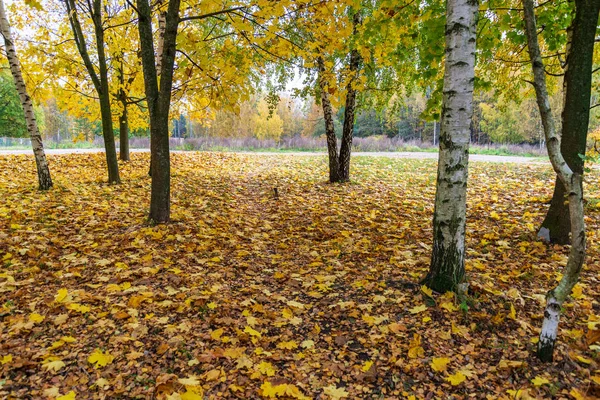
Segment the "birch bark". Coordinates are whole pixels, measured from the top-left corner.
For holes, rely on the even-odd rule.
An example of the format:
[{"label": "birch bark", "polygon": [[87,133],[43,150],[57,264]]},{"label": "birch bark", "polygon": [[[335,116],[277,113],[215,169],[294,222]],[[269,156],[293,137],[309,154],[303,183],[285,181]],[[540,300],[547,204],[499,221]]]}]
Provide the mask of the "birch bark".
[{"label": "birch bark", "polygon": [[6,14],[3,0],[0,0],[0,30],[4,40],[7,56],[11,71],[20,99],[23,109],[27,127],[30,137],[33,151],[36,163],[38,179],[38,186],[40,190],[49,190],[53,185],[47,160],[45,154],[42,140],[34,113],[34,108],[26,87],[21,70],[20,64],[13,41],[9,22]]},{"label": "birch bark", "polygon": [[465,250],[466,195],[468,171],[468,156],[470,136],[470,125],[473,113],[473,96],[475,53],[478,0],[447,0],[445,67],[439,151],[438,171],[433,226],[434,238],[430,268],[424,282],[428,287],[440,292],[459,289],[464,280],[465,272],[464,264]]},{"label": "birch bark", "polygon": [[[557,134],[552,116],[546,84],[544,66],[539,47],[533,0],[523,0],[525,20],[525,31],[527,36],[528,48],[532,64],[536,97],[544,129],[549,157],[553,167],[558,177],[564,186],[568,199],[571,228],[571,250],[559,284],[547,294],[543,322],[538,344],[537,355],[543,361],[547,362],[552,361],[558,330],[562,305],[571,292],[577,282],[585,260],[586,244],[586,239],[583,198],[582,173],[572,169],[567,163],[561,152],[560,138]],[[572,42],[573,47],[579,40],[577,35],[583,33],[578,25],[583,9],[583,3],[588,0],[577,0]],[[589,112],[590,89],[584,94],[587,98],[587,105],[586,112]],[[567,84],[567,90],[579,90],[572,86]],[[572,48],[572,53],[583,50]],[[572,63],[569,68],[578,68]],[[580,57],[581,61],[586,57]]]}]

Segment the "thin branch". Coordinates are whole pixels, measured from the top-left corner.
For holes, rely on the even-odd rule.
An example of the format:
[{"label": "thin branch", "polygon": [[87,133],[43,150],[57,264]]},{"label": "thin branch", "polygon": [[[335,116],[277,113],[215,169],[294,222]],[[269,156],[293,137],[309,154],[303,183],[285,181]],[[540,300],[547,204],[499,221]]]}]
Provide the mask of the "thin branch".
[{"label": "thin branch", "polygon": [[232,12],[240,10],[242,10],[245,8],[240,6],[241,7],[236,7],[228,9],[217,11],[210,13],[205,14],[196,16],[182,17],[180,17],[179,21],[182,22],[193,20],[200,20]]}]

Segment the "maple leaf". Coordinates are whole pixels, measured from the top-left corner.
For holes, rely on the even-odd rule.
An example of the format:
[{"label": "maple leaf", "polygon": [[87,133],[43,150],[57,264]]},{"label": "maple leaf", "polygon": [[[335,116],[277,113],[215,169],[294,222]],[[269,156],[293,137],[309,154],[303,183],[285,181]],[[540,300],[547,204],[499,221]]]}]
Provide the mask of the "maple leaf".
[{"label": "maple leaf", "polygon": [[4,355],[0,360],[0,364],[4,365],[5,364],[12,362],[13,358],[12,355]]},{"label": "maple leaf", "polygon": [[536,376],[535,378],[530,381],[537,387],[541,386],[545,384],[549,384],[550,382],[549,380],[541,376]]},{"label": "maple leaf", "polygon": [[465,381],[466,377],[464,374],[459,371],[452,375],[449,375],[445,380],[451,383],[451,385],[455,386],[459,385],[463,382]]},{"label": "maple leaf", "polygon": [[192,376],[187,378],[182,378],[178,379],[178,382],[185,386],[199,386],[200,384],[200,382],[196,377]]},{"label": "maple leaf", "polygon": [[41,322],[45,319],[45,318],[46,317],[36,313],[31,313],[29,316],[29,321],[36,323]]},{"label": "maple leaf", "polygon": [[93,353],[88,357],[88,361],[90,364],[94,364],[95,368],[98,368],[103,367],[109,364],[114,360],[114,356],[111,355],[107,352],[103,352],[99,349],[95,349]]},{"label": "maple leaf", "polygon": [[296,342],[294,341],[284,341],[277,344],[277,348],[284,349],[292,350],[297,348],[298,346]]},{"label": "maple leaf", "polygon": [[48,371],[57,372],[61,369],[66,365],[63,361],[57,359],[53,360],[49,359],[51,361],[45,362],[42,366],[42,368],[44,368]]},{"label": "maple leaf", "polygon": [[254,336],[259,338],[261,337],[261,333],[255,330],[249,326],[246,326],[244,330],[244,332],[250,334],[248,335]]},{"label": "maple leaf", "polygon": [[349,396],[349,392],[345,391],[345,389],[343,388],[339,388],[335,385],[331,385],[323,388],[323,393],[330,397],[333,400],[339,400],[337,399],[345,398]]},{"label": "maple leaf", "polygon": [[68,290],[63,288],[61,289],[59,289],[58,292],[55,297],[54,301],[58,303],[62,303],[68,301]]},{"label": "maple leaf", "polygon": [[364,365],[361,367],[361,371],[366,372],[368,372],[371,368],[372,364],[373,366],[373,361],[366,361]]},{"label": "maple leaf", "polygon": [[210,335],[212,339],[217,340],[219,340],[221,337],[224,331],[224,329],[222,328],[220,328],[213,331],[212,331]]},{"label": "maple leaf", "polygon": [[423,305],[418,306],[414,307],[411,309],[409,309],[409,311],[411,314],[415,314],[420,313],[427,310],[427,306],[423,304]]},{"label": "maple leaf", "polygon": [[71,391],[66,394],[58,397],[54,400],[75,400],[76,398],[76,393],[73,391]]},{"label": "maple leaf", "polygon": [[451,361],[449,360],[451,359],[442,357],[443,358],[438,358],[434,357],[431,362],[431,366],[434,371],[438,372],[442,372],[446,371],[447,367],[447,364]]},{"label": "maple leaf", "polygon": [[257,365],[257,367],[258,371],[262,374],[270,377],[275,375],[276,371],[272,364],[264,361]]}]

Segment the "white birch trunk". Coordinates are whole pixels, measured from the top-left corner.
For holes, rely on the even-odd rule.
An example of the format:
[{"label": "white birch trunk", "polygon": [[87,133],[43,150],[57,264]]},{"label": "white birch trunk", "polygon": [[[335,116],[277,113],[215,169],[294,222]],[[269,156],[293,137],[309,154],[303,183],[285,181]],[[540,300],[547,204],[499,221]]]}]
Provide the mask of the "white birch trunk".
[{"label": "white birch trunk", "polygon": [[573,172],[566,162],[560,151],[560,138],[557,134],[552,116],[546,84],[544,68],[538,42],[533,0],[523,0],[528,48],[532,64],[536,97],[542,120],[549,157],[553,167],[565,188],[568,195],[569,211],[571,226],[572,245],[566,266],[563,271],[563,276],[556,288],[548,292],[545,313],[537,349],[538,357],[543,361],[552,361],[559,326],[561,306],[577,282],[585,259],[585,250],[586,240],[584,216],[582,178],[581,174]]},{"label": "white birch trunk", "polygon": [[27,92],[27,89],[23,77],[20,64],[13,41],[9,24],[4,5],[3,0],[0,0],[0,31],[4,39],[7,57],[11,71],[20,99],[23,109],[27,127],[29,133],[37,168],[38,180],[40,190],[47,190],[53,187],[48,164],[45,154],[42,139],[37,124],[31,99]]},{"label": "white birch trunk", "polygon": [[434,237],[431,263],[429,273],[423,282],[436,291],[458,290],[464,279],[466,196],[468,169],[468,156],[470,136],[470,126],[473,113],[473,92],[478,0],[447,0],[447,7],[445,68],[439,149],[438,171],[433,225]]}]

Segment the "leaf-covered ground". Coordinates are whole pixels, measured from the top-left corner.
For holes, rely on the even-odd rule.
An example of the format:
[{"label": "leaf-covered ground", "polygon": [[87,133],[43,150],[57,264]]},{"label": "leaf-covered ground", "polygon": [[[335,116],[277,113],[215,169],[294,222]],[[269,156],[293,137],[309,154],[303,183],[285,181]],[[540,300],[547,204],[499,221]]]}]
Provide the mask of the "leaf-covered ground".
[{"label": "leaf-covered ground", "polygon": [[554,284],[566,260],[567,248],[549,247],[535,240],[535,230],[543,217],[554,181],[549,166],[473,163],[470,171],[468,230],[469,301],[459,305],[451,294],[435,294],[417,284],[427,269],[430,252],[432,207],[435,187],[435,161],[354,158],[352,184],[327,185],[325,158],[199,153],[173,154],[172,224],[152,227],[146,223],[150,183],[147,176],[148,154],[133,153],[133,162],[121,164],[123,185],[107,186],[102,153],[50,157],[55,186],[48,194],[36,191],[32,157],[10,156],[0,157],[0,398],[122,399],[127,398],[213,399],[306,398],[320,399],[469,398],[593,398],[600,395],[600,311],[599,294],[600,252],[598,171],[587,176],[588,257],[581,283],[566,306],[554,365],[542,365],[533,356],[545,292]]}]

